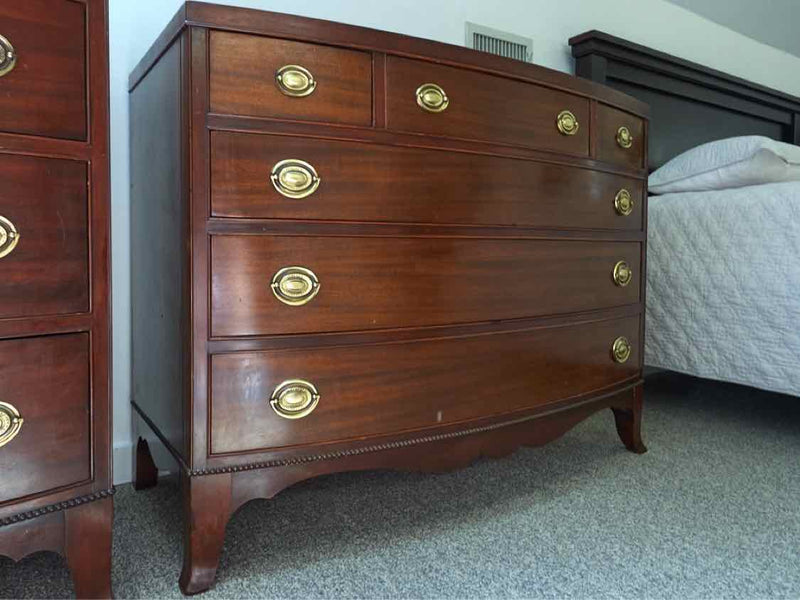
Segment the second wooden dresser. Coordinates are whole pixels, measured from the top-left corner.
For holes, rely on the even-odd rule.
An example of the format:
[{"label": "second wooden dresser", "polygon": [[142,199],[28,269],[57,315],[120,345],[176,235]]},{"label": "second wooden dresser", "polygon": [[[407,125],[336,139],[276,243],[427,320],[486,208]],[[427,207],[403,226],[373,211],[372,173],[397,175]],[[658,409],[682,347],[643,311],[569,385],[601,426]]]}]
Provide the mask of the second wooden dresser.
[{"label": "second wooden dresser", "polygon": [[481,455],[501,456],[522,445],[545,444],[601,408],[613,408],[620,437],[631,451],[644,452],[640,436],[646,193],[646,106],[612,90],[542,68],[442,44],[340,24],[243,9],[188,2],[131,76],[133,294],[133,397],[139,435],[137,488],[156,481],[151,452],[166,447],[180,468],[187,512],[182,590],[194,594],[212,585],[228,517],[248,499],[271,496],[299,480],[336,471],[377,468],[440,470],[464,466]]}]

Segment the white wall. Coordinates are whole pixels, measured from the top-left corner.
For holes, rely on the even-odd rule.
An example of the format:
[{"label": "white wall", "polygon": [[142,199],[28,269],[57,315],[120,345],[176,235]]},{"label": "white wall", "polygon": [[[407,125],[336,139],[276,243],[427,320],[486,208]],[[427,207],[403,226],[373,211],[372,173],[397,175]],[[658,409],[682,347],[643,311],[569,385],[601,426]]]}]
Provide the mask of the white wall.
[{"label": "white wall", "polygon": [[[567,42],[569,37],[590,29],[597,29],[796,95],[800,95],[800,59],[750,39],[662,0],[442,0],[432,3],[421,0],[219,0],[223,3],[316,17],[407,34],[460,45],[464,39],[464,21],[470,21],[534,38],[534,63],[571,73],[573,66]],[[181,4],[181,0],[110,0],[111,121],[114,348],[114,413],[115,481],[130,481],[130,343],[128,109],[127,76]]]}]

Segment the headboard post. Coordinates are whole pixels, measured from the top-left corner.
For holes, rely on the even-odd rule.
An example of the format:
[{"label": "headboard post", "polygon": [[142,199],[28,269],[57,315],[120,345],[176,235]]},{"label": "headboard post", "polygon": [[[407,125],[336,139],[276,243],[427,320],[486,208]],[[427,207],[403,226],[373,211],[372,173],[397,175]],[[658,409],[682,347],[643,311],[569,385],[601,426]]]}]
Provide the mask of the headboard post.
[{"label": "headboard post", "polygon": [[603,56],[594,54],[590,54],[576,59],[576,75],[602,84],[606,84],[607,59]]},{"label": "headboard post", "polygon": [[800,146],[800,112],[796,112],[793,116],[793,143]]}]

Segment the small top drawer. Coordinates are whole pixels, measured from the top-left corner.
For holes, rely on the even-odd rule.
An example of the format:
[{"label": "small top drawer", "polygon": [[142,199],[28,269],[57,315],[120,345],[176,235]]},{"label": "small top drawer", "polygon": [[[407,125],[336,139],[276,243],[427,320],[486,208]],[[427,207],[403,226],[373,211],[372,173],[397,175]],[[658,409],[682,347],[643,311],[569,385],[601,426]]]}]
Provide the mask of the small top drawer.
[{"label": "small top drawer", "polygon": [[614,163],[637,169],[643,168],[644,154],[644,125],[642,119],[620,110],[598,103],[597,114],[597,158],[602,161]]},{"label": "small top drawer", "polygon": [[39,0],[26,0],[22,2],[5,2],[0,5],[0,97],[0,131],[5,132],[67,139],[84,140],[87,136],[85,44],[85,4],[78,2]]},{"label": "small top drawer", "polygon": [[583,156],[589,153],[589,103],[587,99],[532,84],[463,69],[396,57],[387,57],[387,124],[390,129],[532,147]]},{"label": "small top drawer", "polygon": [[306,43],[241,34],[213,31],[210,37],[210,111],[216,113],[258,117],[265,117],[370,126],[372,122],[372,61],[369,53]]}]

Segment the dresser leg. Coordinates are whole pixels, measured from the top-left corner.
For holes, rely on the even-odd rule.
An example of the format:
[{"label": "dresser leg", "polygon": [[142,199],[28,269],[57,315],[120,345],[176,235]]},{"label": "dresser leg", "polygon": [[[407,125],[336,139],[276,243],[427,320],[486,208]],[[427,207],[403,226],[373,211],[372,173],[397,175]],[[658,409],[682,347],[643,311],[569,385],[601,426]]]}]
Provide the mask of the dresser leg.
[{"label": "dresser leg", "polygon": [[134,474],[133,486],[135,490],[141,490],[157,486],[158,471],[153,459],[147,440],[139,436],[135,455]]},{"label": "dresser leg", "polygon": [[64,555],[72,574],[76,597],[80,599],[111,598],[111,556],[113,513],[113,502],[111,497],[68,509],[64,514],[65,528]]},{"label": "dresser leg", "polygon": [[643,400],[643,387],[640,385],[634,389],[630,406],[626,407],[612,407],[618,434],[627,449],[634,453],[641,454],[645,453],[647,449],[643,443],[641,437],[641,423]]},{"label": "dresser leg", "polygon": [[183,568],[180,578],[180,587],[185,596],[205,592],[213,585],[223,544],[226,526],[231,514],[231,473],[220,474],[190,477],[183,473],[181,481],[184,504],[184,559]]}]

